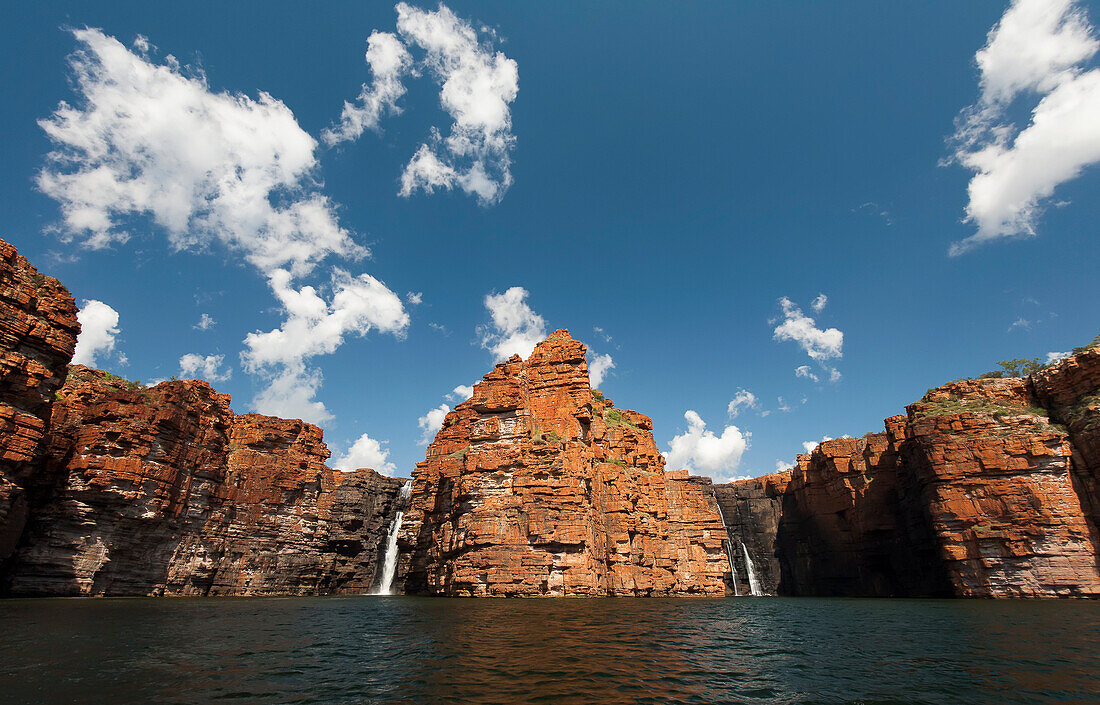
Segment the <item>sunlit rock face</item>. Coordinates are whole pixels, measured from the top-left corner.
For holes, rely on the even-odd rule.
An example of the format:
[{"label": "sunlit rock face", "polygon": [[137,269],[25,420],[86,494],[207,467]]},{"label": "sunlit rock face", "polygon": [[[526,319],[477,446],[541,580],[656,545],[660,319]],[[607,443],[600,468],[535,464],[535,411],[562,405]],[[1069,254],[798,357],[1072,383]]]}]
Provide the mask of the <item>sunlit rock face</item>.
[{"label": "sunlit rock face", "polygon": [[455,407],[414,473],[412,503],[401,530],[399,581],[410,593],[475,596],[600,595],[723,595],[727,589],[728,564],[722,543],[725,537],[709,479],[689,477],[686,471],[667,472],[653,437],[651,419],[637,412],[620,410],[590,386],[584,346],[561,329],[539,344],[526,361],[517,356],[497,365],[474,389],[473,397]]},{"label": "sunlit rock face", "polygon": [[1100,386],[1100,353],[1088,350],[1028,378],[966,380],[941,386],[908,407],[908,415],[886,419],[886,432],[824,442],[808,455],[799,455],[795,468],[762,485],[760,478],[715,488],[727,514],[745,518],[730,525],[731,540],[753,539],[778,569],[767,573],[774,593],[802,595],[919,595],[985,597],[1100,597],[1095,516],[1096,467],[1092,451],[1098,418],[1095,396]]},{"label": "sunlit rock face", "polygon": [[72,296],[56,279],[42,275],[7,242],[0,240],[0,567],[11,556],[22,534],[29,512],[29,494],[41,459],[43,440],[49,424],[50,406],[55,393],[65,380],[67,365],[72,356],[79,328],[76,317],[77,309]]},{"label": "sunlit rock face", "polygon": [[54,404],[41,475],[53,484],[42,488],[6,580],[11,594],[68,595],[241,595],[367,592],[373,584],[388,521],[395,511],[400,481],[366,470],[344,473],[325,467],[329,452],[316,425],[255,414],[234,415],[227,396],[196,380],[168,381],[147,389],[87,367],[73,366]]},{"label": "sunlit rock face", "polygon": [[1039,404],[1049,410],[1052,419],[1066,427],[1070,436],[1075,483],[1094,533],[1100,523],[1100,347],[1090,347],[1029,376],[1032,391]]},{"label": "sunlit rock face", "polygon": [[329,455],[319,428],[301,421],[232,412],[229,397],[196,380],[174,380],[148,388],[81,365],[70,365],[79,329],[74,299],[56,279],[42,275],[8,244],[0,239],[0,595],[310,594],[369,591],[374,585],[384,537],[398,507],[401,480],[383,477],[368,469],[343,474],[324,465]]}]

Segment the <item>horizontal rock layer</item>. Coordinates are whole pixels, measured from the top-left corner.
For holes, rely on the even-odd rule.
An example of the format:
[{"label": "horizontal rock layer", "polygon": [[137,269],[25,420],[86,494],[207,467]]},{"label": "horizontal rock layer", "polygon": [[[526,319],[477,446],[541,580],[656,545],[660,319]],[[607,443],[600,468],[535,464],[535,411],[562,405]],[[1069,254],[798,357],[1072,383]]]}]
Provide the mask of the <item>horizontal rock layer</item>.
[{"label": "horizontal rock layer", "polygon": [[232,412],[229,397],[196,380],[170,381],[148,389],[85,367],[73,366],[55,404],[41,475],[51,486],[40,485],[23,540],[6,577],[7,589],[15,595],[238,595],[367,592],[372,586],[401,482],[366,469],[346,474],[324,466],[329,453],[319,428],[301,421]]},{"label": "horizontal rock layer", "polygon": [[72,356],[79,328],[73,296],[55,279],[41,274],[7,242],[0,240],[0,567],[8,559],[18,543],[28,516],[28,485],[34,481],[50,416],[50,403],[65,379],[66,367]]},{"label": "horizontal rock layer", "polygon": [[1100,596],[1097,553],[1095,435],[1098,419],[1096,394],[1100,385],[1100,352],[1092,348],[1026,379],[964,380],[939,387],[908,408],[908,415],[886,419],[886,431],[856,439],[839,439],[819,444],[810,455],[800,455],[791,472],[715,487],[727,518],[731,541],[750,544],[764,566],[765,589],[771,593],[799,595],[890,595],[991,597]]},{"label": "horizontal rock layer", "polygon": [[200,381],[170,381],[148,388],[87,367],[69,366],[79,330],[74,299],[56,279],[42,275],[8,244],[0,239],[0,595],[221,595],[365,592],[374,586],[387,532],[403,500],[399,497],[400,480],[383,477],[368,469],[345,474],[324,466],[329,453],[319,428],[299,421],[250,414],[235,415],[227,397]]},{"label": "horizontal rock layer", "polygon": [[584,346],[561,329],[537,346],[526,362],[517,356],[499,365],[474,387],[473,397],[451,411],[414,475],[411,506],[400,533],[399,581],[409,593],[470,596],[725,594],[727,565],[723,544],[724,532],[709,480],[665,471],[648,416],[618,409],[590,386]]}]

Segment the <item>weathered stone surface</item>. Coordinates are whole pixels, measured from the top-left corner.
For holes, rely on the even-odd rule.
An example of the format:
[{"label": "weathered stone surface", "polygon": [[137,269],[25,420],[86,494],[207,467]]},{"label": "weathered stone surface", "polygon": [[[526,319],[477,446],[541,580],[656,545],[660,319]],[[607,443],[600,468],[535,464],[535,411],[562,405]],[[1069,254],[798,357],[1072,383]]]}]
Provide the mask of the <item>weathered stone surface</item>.
[{"label": "weathered stone surface", "polygon": [[1095,538],[1100,522],[1100,346],[1093,346],[1029,376],[1031,390],[1041,405],[1050,411],[1052,419],[1066,426],[1070,435],[1073,452],[1074,477],[1079,493],[1083,500],[1096,543],[1100,546],[1100,541]]},{"label": "weathered stone surface", "polygon": [[729,551],[733,566],[732,573],[736,581],[735,594],[750,595],[749,575],[745,555],[746,550],[752,560],[756,575],[765,594],[777,595],[780,578],[780,566],[776,554],[776,540],[783,511],[783,498],[791,478],[789,473],[776,473],[742,481],[714,486],[715,496],[721,508],[729,538]]},{"label": "weathered stone surface", "polygon": [[1052,421],[1034,396],[1059,408],[1089,411],[1088,395],[1095,394],[1092,351],[1028,379],[964,380],[939,387],[908,408],[908,415],[886,419],[886,433],[823,442],[809,455],[799,455],[796,467],[763,489],[760,478],[715,488],[727,516],[731,539],[752,541],[780,567],[765,572],[779,594],[824,595],[913,595],[990,597],[1100,596],[1096,532],[1088,520],[1088,501],[1072,447],[1076,437]]},{"label": "weathered stone surface", "polygon": [[50,404],[56,391],[64,382],[67,364],[72,356],[79,327],[74,299],[56,279],[41,274],[7,242],[0,240],[0,567],[18,544],[28,513],[27,483],[33,480],[41,454],[42,441],[49,422]]},{"label": "weathered stone surface", "polygon": [[452,410],[414,475],[412,505],[401,530],[399,579],[407,592],[448,595],[645,595],[724,594],[727,568],[722,542],[724,534],[709,480],[666,471],[646,415],[615,409],[612,402],[590,388],[584,346],[561,329],[537,346],[526,362],[516,356],[500,364],[475,386],[473,397]]},{"label": "weathered stone surface", "polygon": [[1097,571],[1096,554],[1081,504],[1072,483],[1070,438],[1063,428],[1053,425],[1044,410],[1036,408],[1024,379],[964,381],[943,386],[909,407],[910,440],[905,449],[907,467],[932,526],[944,566],[956,594],[964,596],[1061,596],[1100,595],[1100,575]]},{"label": "weathered stone surface", "polygon": [[6,577],[11,594],[82,595],[237,595],[366,592],[372,584],[401,481],[366,470],[343,474],[324,466],[329,453],[318,428],[300,421],[231,412],[228,395],[218,394],[206,382],[191,380],[165,382],[148,389],[82,366],[74,366],[55,403],[42,474],[53,486],[40,488],[22,544]]}]

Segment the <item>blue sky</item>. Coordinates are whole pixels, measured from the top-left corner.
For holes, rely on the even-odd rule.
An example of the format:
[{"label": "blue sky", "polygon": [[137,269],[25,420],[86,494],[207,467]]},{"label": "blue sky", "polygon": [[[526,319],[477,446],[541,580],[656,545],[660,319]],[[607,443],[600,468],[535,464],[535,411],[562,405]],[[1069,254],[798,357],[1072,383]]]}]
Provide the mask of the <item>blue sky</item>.
[{"label": "blue sky", "polygon": [[[462,3],[403,7],[404,26],[385,3],[129,3],[24,3],[9,10],[0,41],[3,237],[66,284],[87,310],[95,328],[118,320],[112,348],[95,350],[95,364],[136,380],[205,375],[234,398],[234,408],[319,418],[335,457],[367,435],[346,463],[366,462],[406,477],[423,453],[423,429],[456,386],[476,382],[508,346],[562,326],[614,362],[600,387],[618,404],[653,416],[658,443],[680,463],[719,478],[771,472],[813,439],[872,431],[933,385],[992,369],[999,359],[1069,350],[1097,335],[1100,128],[1093,2],[841,3]],[[373,31],[380,63],[408,53],[384,86],[363,58]],[[355,138],[336,140],[345,100],[372,126]],[[88,176],[104,163],[133,180],[113,191]],[[43,127],[65,100],[82,128],[53,119],[53,140]],[[155,188],[182,183],[196,186],[127,208]],[[80,84],[69,59],[81,48],[93,75]],[[109,55],[160,78],[146,80],[110,64]],[[220,191],[218,168],[249,186]],[[361,90],[381,102],[377,116],[356,102]],[[83,139],[104,147],[97,155],[70,150]],[[100,114],[87,103],[91,88],[102,91]],[[433,161],[407,168],[422,145]],[[221,156],[202,168],[208,145]]]}]

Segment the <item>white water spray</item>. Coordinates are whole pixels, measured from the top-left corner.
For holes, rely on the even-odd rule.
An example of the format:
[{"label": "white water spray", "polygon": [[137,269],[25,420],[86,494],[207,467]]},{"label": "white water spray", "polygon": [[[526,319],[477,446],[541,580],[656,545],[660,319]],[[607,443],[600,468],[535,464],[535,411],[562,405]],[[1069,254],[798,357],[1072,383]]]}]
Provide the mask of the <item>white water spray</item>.
[{"label": "white water spray", "polygon": [[720,504],[715,495],[715,499],[727,539],[722,542],[727,558],[729,564],[734,591],[734,596],[741,597],[740,593],[737,574],[733,558],[732,541],[729,540],[729,534],[723,512]]},{"label": "white water spray", "polygon": [[[398,510],[395,515],[387,541],[386,550],[384,557],[382,577],[376,595],[391,595],[393,580],[395,576],[398,553],[398,538],[404,514],[404,510]],[[402,505],[410,497],[412,488],[412,480],[408,480],[401,488],[399,495]]]},{"label": "white water spray", "polygon": [[752,596],[763,596],[763,592],[756,574],[754,565],[746,545],[742,540],[741,545],[743,550],[746,564],[749,582],[750,590]]}]

